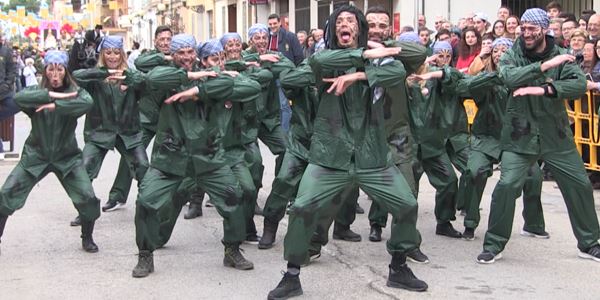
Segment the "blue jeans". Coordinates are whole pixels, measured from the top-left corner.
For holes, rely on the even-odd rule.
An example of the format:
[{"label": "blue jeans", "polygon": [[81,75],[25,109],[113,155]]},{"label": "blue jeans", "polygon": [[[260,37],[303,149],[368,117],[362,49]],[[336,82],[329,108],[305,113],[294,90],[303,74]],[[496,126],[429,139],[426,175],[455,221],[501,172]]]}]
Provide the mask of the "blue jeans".
[{"label": "blue jeans", "polygon": [[279,97],[281,110],[281,125],[284,132],[286,133],[289,131],[290,125],[290,121],[292,114],[292,110],[289,104],[289,102],[282,89],[279,80],[276,80],[277,88],[279,93]]},{"label": "blue jeans", "polygon": [[[7,97],[2,100],[0,100],[0,122],[14,115],[20,111],[19,107],[15,104],[14,99],[11,95],[10,97]],[[0,137],[0,153],[4,152],[4,151],[2,143],[2,139]]]}]

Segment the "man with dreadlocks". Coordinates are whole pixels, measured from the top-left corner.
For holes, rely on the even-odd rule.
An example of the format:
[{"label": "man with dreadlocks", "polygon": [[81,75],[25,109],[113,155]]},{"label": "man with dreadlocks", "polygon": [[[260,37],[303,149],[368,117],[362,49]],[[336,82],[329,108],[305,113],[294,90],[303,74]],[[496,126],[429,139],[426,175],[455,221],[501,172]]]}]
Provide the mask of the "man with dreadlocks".
[{"label": "man with dreadlocks", "polygon": [[418,246],[418,233],[416,229],[417,203],[406,181],[390,159],[384,128],[383,101],[372,90],[378,87],[389,87],[403,81],[406,73],[402,65],[394,60],[380,66],[369,65],[370,59],[380,58],[397,55],[401,48],[383,48],[364,50],[367,46],[368,24],[362,12],[355,7],[344,5],[332,13],[328,20],[326,49],[312,56],[308,61],[314,75],[319,101],[309,153],[309,163],[302,178],[296,200],[290,209],[289,225],[284,244],[284,257],[288,262],[287,271],[277,287],[269,293],[268,299],[284,299],[303,293],[299,277],[301,265],[308,262],[310,240],[315,230],[326,230],[316,226],[325,220],[333,218],[342,204],[341,198],[335,196],[348,186],[358,186],[391,213],[397,221],[392,227],[391,237],[387,244],[388,250],[392,255],[387,286],[425,292],[428,284],[416,278],[406,263],[406,253]]}]

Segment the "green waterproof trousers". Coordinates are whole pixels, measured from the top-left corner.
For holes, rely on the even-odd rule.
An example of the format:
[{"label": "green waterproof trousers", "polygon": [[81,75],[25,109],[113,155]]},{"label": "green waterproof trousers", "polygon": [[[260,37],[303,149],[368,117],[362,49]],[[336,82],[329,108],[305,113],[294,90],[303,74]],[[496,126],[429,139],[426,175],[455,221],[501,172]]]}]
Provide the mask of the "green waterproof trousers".
[{"label": "green waterproof trousers", "polygon": [[[418,192],[419,186],[415,179],[418,171],[418,162],[411,161],[413,162],[408,162],[396,164],[397,167],[400,171],[404,177],[408,184],[415,198],[418,198]],[[381,208],[380,204],[373,202],[369,210],[368,216],[369,222],[371,226],[376,225],[380,227],[385,227],[387,223],[388,212]],[[340,220],[336,219],[336,223]]]},{"label": "green waterproof trousers", "polygon": [[526,180],[526,175],[531,166],[540,158],[544,160],[553,174],[565,201],[574,234],[578,242],[577,246],[581,251],[585,251],[598,243],[600,229],[594,203],[592,186],[588,178],[580,155],[574,147],[565,151],[555,151],[544,153],[540,155],[530,155],[504,151],[501,160],[501,178],[493,191],[488,226],[483,247],[485,251],[489,251],[496,254],[502,252],[510,237],[513,222],[516,198],[520,195]]},{"label": "green waterproof trousers", "polygon": [[[147,155],[144,146],[142,145],[137,146],[130,149],[127,149],[121,138],[117,137],[115,147],[122,157],[126,160],[131,173],[134,174],[135,178],[138,182],[138,186],[142,180],[149,166]],[[93,180],[98,176],[103,161],[106,154],[109,150],[98,146],[92,143],[86,143],[83,149],[83,163],[90,179]]]},{"label": "green waterproof trousers", "polygon": [[[172,232],[176,220],[182,208],[189,199],[189,192],[195,184],[208,193],[214,203],[218,213],[223,217],[223,224],[224,234],[223,243],[238,243],[243,241],[245,237],[245,225],[243,208],[240,204],[242,193],[239,183],[228,165],[218,169],[202,174],[198,174],[194,180],[187,180],[183,177],[166,173],[151,167],[148,171],[141,184],[137,202],[135,219],[136,229],[136,242],[139,250],[147,250],[152,251],[164,244]],[[167,211],[172,217],[164,218],[158,217],[164,214],[163,210]]]},{"label": "green waterproof trousers", "polygon": [[[258,131],[258,138],[268,147],[272,154],[276,155],[275,174],[276,177],[280,169],[283,158],[286,148],[284,134],[280,125],[274,128],[270,131],[262,124],[261,124]],[[246,146],[247,151],[246,156],[246,160],[254,182],[257,192],[262,186],[262,181],[264,169],[262,162],[262,158],[259,147],[258,143],[251,143]]]},{"label": "green waterproof trousers", "polygon": [[23,207],[29,194],[35,185],[50,172],[55,173],[61,184],[71,199],[80,216],[83,221],[95,221],[100,215],[100,204],[94,193],[92,185],[84,166],[80,164],[72,168],[68,174],[63,174],[51,166],[47,168],[37,177],[28,172],[21,164],[17,164],[6,180],[0,191],[0,215],[8,216],[13,214],[17,210]]},{"label": "green waterproof trousers", "polygon": [[275,178],[273,182],[271,191],[266,201],[263,211],[264,218],[270,222],[276,224],[283,219],[287,205],[294,200],[298,191],[298,188],[303,175],[308,163],[307,161],[296,156],[288,151],[284,154],[280,170]]},{"label": "green waterproof trousers", "polygon": [[456,151],[452,145],[451,141],[447,141],[446,146],[446,151],[451,162],[454,167],[459,171],[461,175],[458,182],[458,189],[456,199],[456,210],[463,210],[465,207],[465,197],[464,193],[465,187],[465,183],[466,179],[464,175],[467,168],[467,164],[469,156],[470,147],[466,147]]},{"label": "green waterproof trousers", "polygon": [[415,182],[419,182],[424,170],[427,175],[430,184],[436,189],[434,213],[437,221],[440,224],[455,220],[456,209],[457,185],[458,180],[453,166],[446,152],[441,155],[423,159],[420,159],[422,170],[419,170],[415,178]]},{"label": "green waterproof trousers", "polygon": [[418,206],[415,198],[410,191],[407,182],[395,166],[375,169],[364,170],[353,168],[349,170],[339,170],[327,168],[309,163],[301,180],[297,197],[290,209],[289,225],[284,244],[284,256],[287,261],[296,265],[301,265],[308,262],[308,252],[313,234],[321,235],[328,230],[322,227],[324,220],[333,219],[346,199],[337,196],[346,188],[357,187],[361,189],[375,201],[380,203],[382,207],[391,213],[394,220],[391,237],[387,244],[387,250],[391,253],[405,253],[418,247],[420,237],[416,227]]},{"label": "green waterproof trousers", "polygon": [[[116,176],[111,189],[109,193],[109,202],[115,202],[126,203],[130,190],[133,178],[133,175],[125,157],[121,156]],[[142,127],[142,141],[144,149],[147,149],[155,135],[155,132]]]},{"label": "green waterproof trousers", "polygon": [[[247,236],[252,236],[257,234],[254,218],[254,212],[256,204],[257,192],[251,175],[246,163],[244,161],[231,166],[231,170],[238,181],[242,190],[242,204],[245,220],[246,218],[246,232]],[[191,189],[189,202],[201,205],[205,192],[194,184],[194,180],[190,178],[186,178],[180,189],[184,188]],[[178,213],[172,221],[173,226],[174,226]],[[181,191],[182,194],[185,191]]]},{"label": "green waterproof trousers", "polygon": [[[496,159],[480,151],[475,150],[471,150],[466,171],[462,176],[466,178],[464,191],[466,215],[464,219],[464,227],[476,229],[480,221],[480,212],[479,208],[483,193],[488,179],[493,173],[493,164],[498,162]],[[526,172],[526,177],[523,188],[523,216],[525,224],[523,229],[530,232],[541,233],[545,232],[545,225],[541,200],[542,178],[541,171],[537,164],[533,164]]]}]

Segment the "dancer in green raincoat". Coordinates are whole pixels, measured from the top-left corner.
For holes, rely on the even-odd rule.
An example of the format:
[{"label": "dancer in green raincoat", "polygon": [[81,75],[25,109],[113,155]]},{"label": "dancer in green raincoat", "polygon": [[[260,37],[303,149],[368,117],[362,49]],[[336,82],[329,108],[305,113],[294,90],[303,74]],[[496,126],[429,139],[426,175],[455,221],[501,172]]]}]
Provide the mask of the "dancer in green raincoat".
[{"label": "dancer in green raincoat", "polygon": [[[173,225],[182,207],[189,198],[186,194],[194,184],[209,194],[223,220],[224,236],[222,241],[225,247],[224,265],[244,270],[253,269],[253,264],[244,258],[238,247],[245,237],[245,220],[241,203],[242,192],[239,182],[226,162],[222,139],[231,116],[232,101],[244,101],[259,93],[259,85],[250,81],[237,81],[229,75],[208,74],[216,77],[200,81],[207,76],[207,72],[193,72],[196,68],[196,42],[192,35],[180,34],[173,37],[171,48],[175,63],[181,68],[167,67],[157,67],[148,74],[148,85],[152,88],[168,92],[172,96],[159,99],[161,107],[157,132],[152,155],[152,164],[141,186],[136,207],[136,239],[139,251],[138,262],[132,273],[132,277],[145,277],[154,271],[153,251],[164,243],[164,228],[159,219],[159,213],[166,208],[176,217],[170,219]],[[173,95],[173,89],[185,91]],[[184,184],[191,181],[186,178],[192,178],[192,184]]]},{"label": "dancer in green raincoat", "polygon": [[553,37],[548,35],[549,20],[546,12],[537,7],[526,11],[521,18],[522,34],[513,47],[502,56],[499,66],[499,76],[503,83],[510,91],[501,136],[502,149],[501,168],[501,177],[493,192],[487,231],[483,245],[483,251],[477,258],[478,263],[492,264],[499,259],[511,234],[516,199],[521,193],[526,178],[525,174],[538,159],[543,159],[554,176],[565,201],[574,234],[576,238],[580,257],[600,262],[600,246],[598,242],[600,231],[595,207],[592,187],[587,175],[580,155],[576,149],[564,105],[564,99],[579,97],[586,92],[586,79],[580,68],[574,62],[576,57],[566,54],[566,50],[555,46]]},{"label": "dancer in green raincoat", "polygon": [[324,220],[334,218],[344,200],[335,196],[349,186],[358,186],[390,212],[397,221],[392,228],[392,234],[387,246],[392,257],[387,284],[388,286],[417,291],[425,291],[428,285],[415,277],[406,264],[406,253],[418,246],[418,233],[416,229],[417,203],[406,181],[390,159],[383,121],[383,99],[373,93],[374,88],[391,86],[405,79],[405,71],[401,64],[392,59],[389,63],[375,66],[369,64],[370,59],[397,55],[401,48],[383,48],[366,50],[368,25],[362,12],[355,7],[344,5],[335,10],[329,18],[326,36],[326,49],[309,58],[309,64],[314,74],[318,92],[319,101],[309,153],[309,163],[301,180],[297,197],[290,209],[290,220],[284,244],[284,257],[288,262],[287,271],[277,287],[269,293],[268,299],[283,299],[303,293],[299,277],[301,265],[310,261],[310,240],[314,232],[327,229],[318,225]]},{"label": "dancer in green raincoat", "polygon": [[2,235],[8,216],[24,206],[27,197],[36,184],[49,173],[55,173],[80,215],[82,226],[82,246],[86,252],[97,252],[98,248],[92,237],[95,221],[100,216],[100,207],[82,160],[82,153],[75,138],[75,129],[77,125],[77,119],[92,108],[93,101],[87,91],[77,86],[67,69],[68,61],[68,53],[52,50],[45,54],[41,85],[23,90],[15,96],[15,103],[31,118],[32,126],[31,132],[25,143],[21,159],[6,180],[0,191],[0,238]]},{"label": "dancer in green raincoat", "polygon": [[[89,176],[92,181],[98,176],[104,157],[109,150],[116,149],[127,162],[130,169],[139,184],[148,168],[148,159],[142,141],[142,132],[140,126],[140,116],[137,93],[145,88],[145,78],[139,71],[128,69],[126,55],[124,50],[122,36],[105,36],[100,45],[99,63],[97,68],[78,70],[74,72],[74,77],[78,84],[89,92],[94,100],[94,107],[87,113],[84,131],[84,138],[83,161]],[[78,225],[77,218],[71,225]]]}]

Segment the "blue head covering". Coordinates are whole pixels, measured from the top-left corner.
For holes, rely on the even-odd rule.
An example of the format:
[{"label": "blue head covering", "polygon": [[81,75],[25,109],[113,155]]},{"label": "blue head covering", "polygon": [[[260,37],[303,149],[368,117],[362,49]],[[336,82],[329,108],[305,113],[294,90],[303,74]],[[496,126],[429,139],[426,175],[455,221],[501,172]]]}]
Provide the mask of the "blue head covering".
[{"label": "blue head covering", "polygon": [[219,53],[223,51],[223,48],[221,43],[220,40],[216,39],[211,39],[203,43],[202,43],[197,47],[198,58],[202,60],[203,58]]},{"label": "blue head covering", "polygon": [[492,48],[494,48],[498,46],[505,46],[508,48],[512,48],[513,46],[513,42],[512,40],[507,38],[502,37],[494,40],[492,44]]},{"label": "blue head covering", "polygon": [[220,40],[221,45],[224,46],[225,46],[228,41],[232,39],[237,39],[241,42],[242,40],[240,35],[236,32],[230,32],[225,34],[224,34]]},{"label": "blue head covering", "polygon": [[543,29],[547,29],[549,26],[550,21],[546,11],[543,10],[539,8],[533,8],[526,10],[523,14],[521,18],[521,23],[531,23],[541,27]]},{"label": "blue head covering", "polygon": [[175,53],[177,51],[183,48],[195,48],[196,46],[196,41],[193,35],[187,34],[178,34],[174,36],[173,36],[171,41],[170,50],[171,53]]},{"label": "blue head covering", "polygon": [[50,50],[45,53],[44,60],[44,66],[46,66],[50,64],[60,64],[64,66],[65,67],[67,67],[69,58],[67,53],[63,51],[55,50]]},{"label": "blue head covering", "polygon": [[250,40],[255,34],[261,32],[269,33],[269,30],[267,26],[263,24],[259,23],[257,23],[253,25],[248,29],[248,36]]},{"label": "blue head covering", "polygon": [[433,53],[436,54],[437,54],[444,50],[450,51],[451,54],[453,52],[451,44],[446,41],[437,41],[433,46]]},{"label": "blue head covering", "polygon": [[421,41],[418,34],[415,32],[404,32],[399,36],[398,41],[403,42],[410,42],[414,43],[421,44]]},{"label": "blue head covering", "polygon": [[99,48],[100,50],[109,48],[122,49],[123,47],[123,37],[119,36],[105,36],[100,43]]}]

